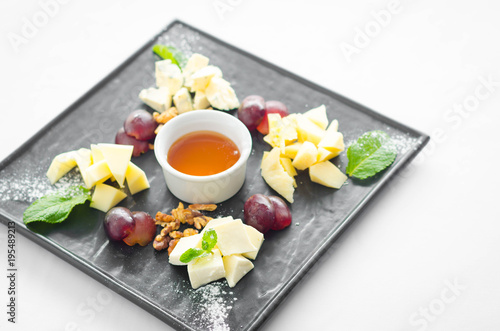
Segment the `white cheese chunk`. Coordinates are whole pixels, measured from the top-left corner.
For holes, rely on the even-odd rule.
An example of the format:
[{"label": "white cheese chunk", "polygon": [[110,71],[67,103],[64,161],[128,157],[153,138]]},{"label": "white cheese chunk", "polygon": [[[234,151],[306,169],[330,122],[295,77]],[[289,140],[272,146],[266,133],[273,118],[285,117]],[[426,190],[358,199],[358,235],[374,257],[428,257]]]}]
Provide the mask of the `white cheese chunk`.
[{"label": "white cheese chunk", "polygon": [[170,93],[170,94],[174,94],[182,87],[184,80],[183,75],[179,67],[168,60],[158,61],[155,64],[155,71],[156,83],[157,87],[167,87]]},{"label": "white cheese chunk", "polygon": [[145,172],[132,162],[129,162],[125,175],[125,179],[127,183],[128,188],[131,194],[133,195],[143,190],[148,189],[150,185]]},{"label": "white cheese chunk", "polygon": [[239,102],[235,92],[227,81],[222,78],[215,77],[210,80],[210,82],[205,90],[205,93],[210,104],[214,107],[221,110],[229,110],[234,109],[239,107]]},{"label": "white cheese chunk", "polygon": [[209,62],[208,58],[200,54],[196,53],[194,53],[188,60],[183,70],[184,80],[184,86],[190,89],[192,82],[191,76],[197,71],[207,66]]},{"label": "white cheese chunk", "polygon": [[192,102],[190,93],[189,92],[185,87],[183,87],[174,95],[173,100],[173,101],[178,112],[180,114],[193,110]]},{"label": "white cheese chunk", "polygon": [[96,163],[104,159],[104,158],[101,151],[97,145],[95,144],[91,144],[91,150],[92,162],[95,163]]},{"label": "white cheese chunk", "polygon": [[195,289],[201,286],[225,277],[225,272],[224,265],[220,251],[216,249],[214,249],[211,254],[205,257],[199,258],[192,262],[187,265],[188,273],[192,288]]},{"label": "white cheese chunk", "polygon": [[222,255],[227,256],[225,255],[239,254],[256,251],[257,249],[251,242],[243,223],[240,219],[237,219],[210,226],[216,231],[217,235],[217,247],[221,250]]},{"label": "white cheese chunk", "polygon": [[139,94],[139,98],[147,105],[155,110],[159,112],[163,112],[171,106],[172,99],[172,95],[167,87],[160,87],[158,88],[150,88],[141,90]]},{"label": "white cheese chunk", "polygon": [[86,178],[86,184],[89,188],[99,183],[102,183],[108,179],[111,178],[112,174],[106,161],[107,160],[102,160],[96,163],[95,163],[86,169],[85,172],[84,178]]},{"label": "white cheese chunk", "polygon": [[74,150],[69,152],[61,153],[55,157],[52,161],[46,174],[52,184],[56,183],[56,182],[72,169],[76,166],[76,163],[74,155]]},{"label": "white cheese chunk", "polygon": [[233,220],[233,217],[231,216],[226,216],[228,217],[223,217],[210,220],[206,225],[201,232],[202,235],[206,230],[207,230],[214,227],[215,226]]},{"label": "white cheese chunk", "polygon": [[210,105],[205,93],[202,91],[196,91],[193,101],[193,109],[196,110],[203,109],[207,109]]},{"label": "white cheese chunk", "polygon": [[256,250],[252,252],[243,253],[242,255],[247,258],[254,260],[255,260],[262,244],[264,240],[264,235],[256,229],[253,227],[245,224],[245,231],[246,229],[248,235],[251,242],[256,248]]},{"label": "white cheese chunk", "polygon": [[184,265],[188,264],[180,261],[180,256],[190,248],[201,248],[202,236],[201,234],[197,234],[190,236],[186,237],[182,237],[176,245],[169,256],[169,263],[173,265]]},{"label": "white cheese chunk", "polygon": [[218,67],[210,65],[203,68],[195,72],[191,77],[192,82],[191,87],[191,91],[204,91],[207,87],[212,78],[216,77],[221,78],[222,76],[222,71]]},{"label": "white cheese chunk", "polygon": [[91,199],[90,207],[106,212],[128,196],[125,193],[118,189],[109,185],[103,184],[97,184]]},{"label": "white cheese chunk", "polygon": [[226,274],[225,278],[231,288],[235,286],[238,282],[241,279],[251,270],[254,268],[253,263],[241,255],[235,254],[236,255],[224,256],[223,261]]},{"label": "white cheese chunk", "polygon": [[125,175],[129,162],[130,162],[133,150],[133,146],[129,145],[109,144],[102,143],[98,145],[102,152],[103,156],[106,161],[113,176],[116,180],[120,187],[124,187]]}]

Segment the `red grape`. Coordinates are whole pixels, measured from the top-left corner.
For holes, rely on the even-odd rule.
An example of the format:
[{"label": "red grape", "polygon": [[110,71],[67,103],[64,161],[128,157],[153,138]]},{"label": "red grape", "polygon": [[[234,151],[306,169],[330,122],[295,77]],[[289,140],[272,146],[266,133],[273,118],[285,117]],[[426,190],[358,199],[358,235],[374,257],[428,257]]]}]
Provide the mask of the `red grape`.
[{"label": "red grape", "polygon": [[261,194],[256,194],[248,198],[244,205],[244,217],[246,224],[250,225],[262,233],[266,233],[273,225],[275,221],[275,210],[273,205],[271,201],[265,195]]},{"label": "red grape", "polygon": [[148,141],[144,141],[138,140],[135,138],[126,134],[124,128],[120,128],[115,137],[115,143],[118,144],[126,145],[130,145],[134,146],[133,152],[132,156],[137,157],[146,152],[150,149],[149,147],[149,143]]},{"label": "red grape", "polygon": [[292,216],[287,204],[284,201],[284,200],[277,196],[269,196],[268,198],[274,206],[275,214],[275,221],[271,228],[273,230],[281,230],[287,227],[291,224],[292,220]]},{"label": "red grape", "polygon": [[123,239],[123,240],[127,245],[132,246],[138,244],[141,246],[145,246],[151,242],[155,238],[156,232],[156,225],[154,219],[147,213],[142,211],[132,212],[132,216],[135,222],[135,228],[133,232]]},{"label": "red grape", "polygon": [[247,127],[250,131],[255,130],[258,125],[264,116],[265,112],[265,100],[260,96],[254,95],[250,95],[245,98],[242,102],[238,111],[238,117]]},{"label": "red grape", "polygon": [[265,114],[262,120],[258,126],[257,125],[257,130],[261,133],[265,135],[269,133],[268,119],[267,115],[271,113],[278,113],[282,117],[288,116],[289,114],[287,107],[281,102],[279,101],[270,100],[265,103]]},{"label": "red grape", "polygon": [[106,233],[111,240],[116,241],[122,240],[134,231],[136,225],[132,214],[129,209],[122,207],[114,207],[108,211],[104,219],[104,228]]},{"label": "red grape", "polygon": [[155,138],[155,130],[158,124],[156,122],[152,114],[145,110],[141,109],[131,112],[125,121],[124,125],[124,129],[126,134],[135,138],[142,141],[146,141]]}]

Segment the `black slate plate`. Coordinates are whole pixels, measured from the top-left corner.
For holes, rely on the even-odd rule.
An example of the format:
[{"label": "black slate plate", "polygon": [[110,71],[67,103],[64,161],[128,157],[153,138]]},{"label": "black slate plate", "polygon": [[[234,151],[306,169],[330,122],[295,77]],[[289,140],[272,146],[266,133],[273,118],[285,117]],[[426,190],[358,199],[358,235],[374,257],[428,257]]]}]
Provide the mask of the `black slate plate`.
[{"label": "black slate plate", "polygon": [[[15,222],[17,230],[21,233],[177,329],[187,330],[210,329],[227,329],[250,330],[258,328],[360,211],[389,180],[423,148],[429,137],[379,114],[367,108],[223,42],[176,20],[20,148],[0,164],[0,218],[3,223]],[[266,240],[255,263],[255,268],[231,290],[223,280],[195,291],[190,288],[186,268],[169,266],[166,252],[155,252],[152,246],[132,247],[108,242],[102,227],[103,212],[79,206],[67,221],[58,225],[39,225],[28,230],[22,221],[23,210],[38,196],[51,188],[45,175],[52,158],[59,153],[88,146],[92,143],[113,142],[115,134],[130,111],[144,106],[137,97],[140,90],[154,85],[154,56],[150,47],[157,42],[173,44],[187,53],[197,52],[208,56],[212,64],[219,66],[241,99],[250,94],[262,95],[266,99],[283,100],[292,112],[302,112],[322,104],[326,104],[329,120],[338,119],[347,145],[352,142],[364,132],[379,129],[388,132],[398,144],[399,154],[392,166],[372,180],[360,182],[350,179],[342,189],[334,190],[310,182],[306,171],[297,177],[298,187],[295,193],[295,202],[291,207],[294,223],[284,231],[266,233]],[[161,170],[154,157],[154,153],[150,152],[133,161],[148,174],[151,188],[125,200],[120,205],[135,210],[143,210],[153,214],[159,211],[167,212],[176,207],[179,201],[167,191]],[[259,134],[253,134],[253,150],[247,169],[247,179],[243,187],[235,197],[221,204],[210,216],[231,216],[242,219],[244,201],[254,193],[275,194],[265,183],[260,175],[259,167],[263,151],[270,149]],[[347,164],[345,153],[332,161],[344,171]],[[76,169],[68,178],[79,178]]]}]

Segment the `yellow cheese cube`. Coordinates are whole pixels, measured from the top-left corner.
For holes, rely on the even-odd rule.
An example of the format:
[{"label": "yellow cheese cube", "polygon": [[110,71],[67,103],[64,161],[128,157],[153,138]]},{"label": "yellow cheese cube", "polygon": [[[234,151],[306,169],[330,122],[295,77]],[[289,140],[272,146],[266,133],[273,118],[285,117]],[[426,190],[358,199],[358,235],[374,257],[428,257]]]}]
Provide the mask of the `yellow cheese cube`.
[{"label": "yellow cheese cube", "polygon": [[102,152],[103,156],[106,161],[113,176],[116,180],[120,187],[124,187],[125,176],[128,165],[131,159],[132,154],[133,150],[133,146],[129,145],[109,144],[102,143],[98,145]]},{"label": "yellow cheese cube", "polygon": [[344,183],[347,179],[347,176],[340,171],[338,167],[328,161],[324,161],[326,162],[321,162],[314,165],[309,168],[309,173],[311,181],[312,181],[325,186],[339,189]]},{"label": "yellow cheese cube", "polygon": [[150,185],[145,172],[132,162],[129,162],[126,173],[125,172],[125,177],[129,190],[132,195],[137,193],[150,187]]},{"label": "yellow cheese cube", "polygon": [[281,164],[286,172],[291,176],[297,176],[297,173],[295,168],[292,164],[292,160],[290,158],[284,157],[280,157],[280,160]]},{"label": "yellow cheese cube", "polygon": [[326,106],[322,105],[318,107],[310,110],[302,115],[306,117],[322,129],[326,129],[328,125],[328,121],[326,111]]},{"label": "yellow cheese cube", "polygon": [[299,149],[302,144],[302,142],[295,142],[295,143],[285,146],[285,147],[282,151],[282,156],[287,157],[291,159],[294,159],[296,156]]},{"label": "yellow cheese cube", "polygon": [[75,160],[79,169],[85,184],[87,188],[91,188],[93,186],[88,184],[89,183],[86,177],[86,169],[91,166],[92,163],[91,150],[86,148],[80,148],[80,149],[74,152]]},{"label": "yellow cheese cube", "polygon": [[251,252],[243,253],[242,255],[247,258],[254,260],[255,260],[257,256],[262,244],[264,240],[264,235],[259,231],[253,227],[248,225],[245,225],[245,230],[246,230],[252,244],[257,248],[255,251]]},{"label": "yellow cheese cube", "polygon": [[189,263],[187,267],[188,273],[192,288],[195,289],[199,288],[201,286],[225,277],[225,272],[224,265],[220,251],[218,249],[214,249],[210,255],[197,259],[193,262]]},{"label": "yellow cheese cube", "polygon": [[341,151],[333,152],[331,152],[322,147],[318,147],[318,156],[317,163],[330,160],[331,159],[337,156],[341,153]]},{"label": "yellow cheese cube", "polygon": [[201,248],[202,234],[197,234],[190,236],[186,237],[182,237],[176,245],[169,256],[169,263],[173,265],[188,265],[180,261],[181,255],[189,249],[192,248]]},{"label": "yellow cheese cube", "polygon": [[89,188],[99,183],[102,183],[111,177],[112,175],[107,163],[106,160],[102,160],[96,163],[95,163],[86,169],[85,172],[86,184]]},{"label": "yellow cheese cube", "polygon": [[100,162],[98,161],[104,160],[104,157],[101,150],[99,149],[98,145],[94,144],[91,144],[91,150],[92,162],[95,163]]},{"label": "yellow cheese cube", "polygon": [[299,170],[304,170],[316,163],[317,159],[318,151],[315,145],[312,142],[306,141],[301,145],[297,154],[292,163],[295,168]]},{"label": "yellow cheese cube", "polygon": [[56,183],[56,182],[72,169],[76,166],[76,163],[74,155],[74,150],[69,152],[61,153],[55,157],[52,161],[46,174],[52,184]]},{"label": "yellow cheese cube", "polygon": [[97,184],[91,199],[90,207],[106,212],[128,196],[124,192],[109,185],[103,184]]},{"label": "yellow cheese cube", "polygon": [[262,162],[261,167],[261,172],[262,176],[268,185],[272,188],[287,200],[291,203],[293,203],[294,184],[294,178],[286,172],[281,164],[280,157],[280,149],[275,146],[269,153]]},{"label": "yellow cheese cube", "polygon": [[223,217],[215,219],[210,220],[203,229],[200,233],[201,234],[202,234],[207,230],[214,227],[215,226],[233,220],[233,217],[231,216],[226,216],[228,217]]},{"label": "yellow cheese cube", "polygon": [[238,254],[227,256],[223,256],[223,262],[226,274],[225,277],[228,283],[231,288],[235,286],[248,272],[254,268],[253,263],[244,257]]},{"label": "yellow cheese cube", "polygon": [[345,147],[342,133],[336,131],[330,130],[332,131],[328,131],[318,144],[317,146],[325,149],[333,153],[340,152],[344,151]]},{"label": "yellow cheese cube", "polygon": [[309,118],[303,116],[297,117],[297,132],[299,141],[307,141],[311,142],[315,145],[317,145],[325,135],[326,131],[322,129],[312,122]]}]

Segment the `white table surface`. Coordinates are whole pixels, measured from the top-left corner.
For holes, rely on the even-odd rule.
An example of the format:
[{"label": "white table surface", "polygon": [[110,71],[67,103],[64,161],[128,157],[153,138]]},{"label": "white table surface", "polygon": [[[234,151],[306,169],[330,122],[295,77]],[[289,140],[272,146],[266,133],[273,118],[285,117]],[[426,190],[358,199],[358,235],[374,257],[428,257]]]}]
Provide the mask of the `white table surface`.
[{"label": "white table surface", "polygon": [[[500,226],[498,185],[500,102],[500,19],[500,3],[486,0],[462,1],[300,1],[229,0],[147,1],[5,0],[0,3],[1,46],[0,159],[4,158],[106,75],[171,21],[178,18],[225,41],[361,103],[383,114],[431,135],[433,139],[405,173],[391,183],[329,250],[273,314],[262,330],[500,330],[500,324]],[[166,324],[19,234],[17,238],[18,292],[17,324],[7,323],[7,278],[0,276],[0,330],[170,330]],[[7,270],[6,226],[0,225],[0,267]],[[34,31],[26,27],[30,22],[38,25]],[[370,36],[364,38],[361,31],[367,28]]]}]

